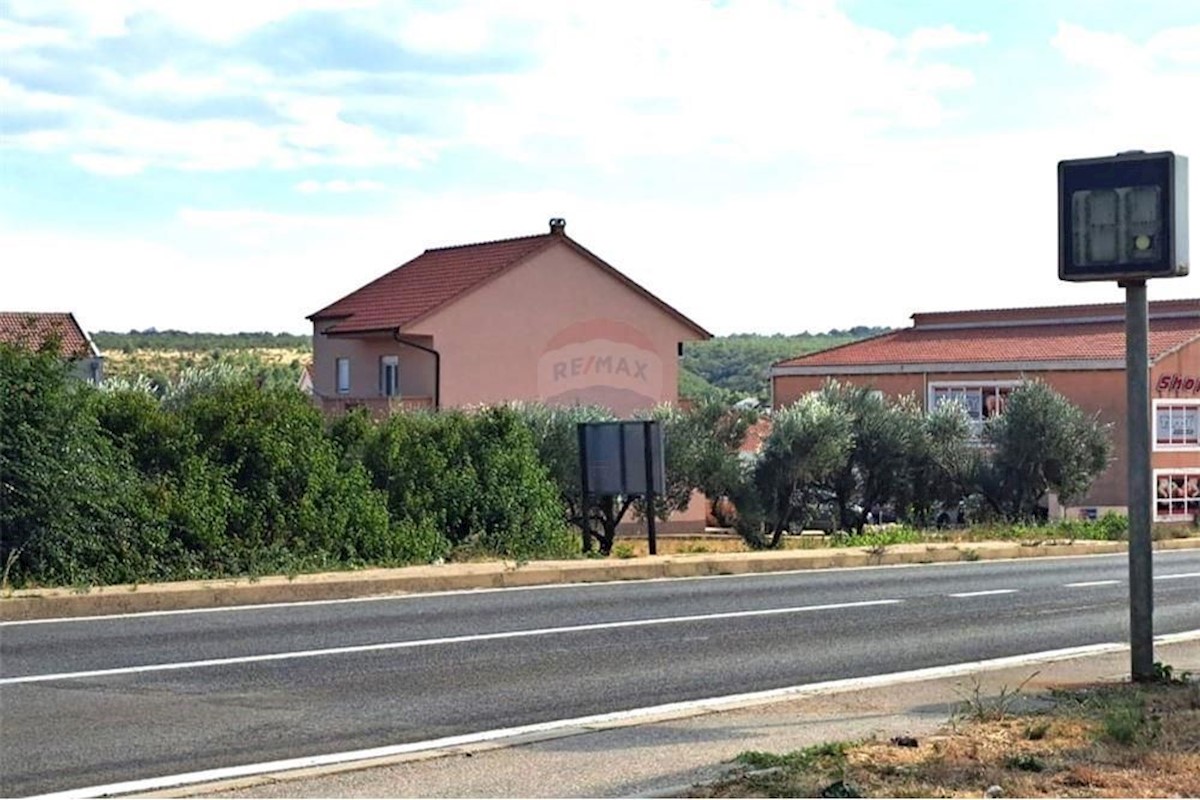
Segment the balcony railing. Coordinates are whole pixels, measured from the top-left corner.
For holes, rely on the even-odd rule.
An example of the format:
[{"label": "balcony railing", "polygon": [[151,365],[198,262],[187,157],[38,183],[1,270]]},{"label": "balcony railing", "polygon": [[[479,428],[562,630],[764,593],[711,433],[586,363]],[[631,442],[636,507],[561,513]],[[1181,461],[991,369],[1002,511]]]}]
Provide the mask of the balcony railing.
[{"label": "balcony railing", "polygon": [[335,397],[321,397],[317,398],[323,411],[336,415],[343,414],[356,408],[364,408],[375,418],[385,417],[393,413],[434,410],[433,398],[429,396],[406,395],[402,396],[365,398]]}]

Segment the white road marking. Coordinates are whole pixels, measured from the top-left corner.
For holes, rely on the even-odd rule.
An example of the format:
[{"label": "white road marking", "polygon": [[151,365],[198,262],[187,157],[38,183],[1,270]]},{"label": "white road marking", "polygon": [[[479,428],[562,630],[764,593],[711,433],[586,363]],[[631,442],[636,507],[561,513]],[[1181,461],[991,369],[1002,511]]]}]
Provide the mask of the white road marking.
[{"label": "white road marking", "polygon": [[55,681],[229,665],[414,648],[482,641],[519,638],[611,629],[763,616],[892,605],[904,602],[897,599],[877,600],[731,612],[586,624],[551,628],[507,631],[482,634],[474,634],[426,639],[243,656],[61,673],[19,676],[0,679],[0,685]]},{"label": "white road marking", "polygon": [[1010,594],[1019,592],[1015,589],[998,589],[994,590],[990,590],[950,594],[946,596],[956,598],[965,598],[983,596]]},{"label": "white road marking", "polygon": [[1092,581],[1071,583],[1063,585],[1067,588],[1082,588],[1100,586],[1115,585],[1122,582],[1118,580],[1100,580],[1096,581]]},{"label": "white road marking", "polygon": [[1193,573],[1176,574],[1166,575],[1160,575],[1154,576],[1154,580],[1171,580],[1189,578],[1200,578],[1200,572]]},{"label": "white road marking", "polygon": [[[349,763],[466,746],[513,737],[522,737],[579,728],[581,733],[587,730],[634,725],[654,719],[681,718],[717,711],[761,705],[802,696],[826,694],[967,675],[982,671],[1024,666],[1127,651],[1130,645],[1121,643],[1104,643],[881,675],[798,685],[777,689],[689,701],[447,737],[426,741],[223,768],[81,788],[39,796],[36,800],[69,800],[161,791],[180,786]],[[1200,640],[1200,629],[1154,638],[1157,644]]]}]

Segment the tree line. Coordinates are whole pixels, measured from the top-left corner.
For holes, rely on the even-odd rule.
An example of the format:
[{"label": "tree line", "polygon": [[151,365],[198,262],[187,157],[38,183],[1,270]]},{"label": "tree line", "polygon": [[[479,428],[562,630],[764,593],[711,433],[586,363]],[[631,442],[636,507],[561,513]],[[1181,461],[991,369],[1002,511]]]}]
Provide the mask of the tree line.
[{"label": "tree line", "polygon": [[101,351],[116,350],[127,352],[134,350],[161,350],[200,351],[220,349],[282,348],[311,351],[311,336],[306,334],[275,333],[262,331],[227,334],[166,330],[160,331],[155,328],[148,328],[141,331],[134,329],[124,333],[112,331],[99,331],[91,334],[94,341]]},{"label": "tree line", "polygon": [[686,506],[694,490],[731,501],[730,524],[754,547],[778,546],[783,535],[830,514],[841,529],[861,530],[871,510],[889,506],[901,520],[926,525],[940,507],[970,497],[979,513],[1005,519],[1034,519],[1045,491],[1078,497],[1106,465],[1110,448],[1106,428],[1036,381],[1012,392],[1006,413],[986,425],[983,448],[972,442],[965,410],[952,404],[925,415],[911,398],[891,404],[872,392],[834,384],[770,415],[770,432],[758,453],[740,452],[748,427],[761,422],[758,413],[713,401],[689,409],[661,406],[646,412],[665,427],[667,490],[651,510],[635,498],[610,497],[584,502],[580,487],[576,424],[612,418],[605,409],[518,404],[476,409],[398,414],[379,421],[360,411],[327,420],[304,394],[290,386],[265,386],[229,364],[185,372],[158,393],[144,381],[110,381],[98,388],[72,379],[57,353],[0,345],[0,557],[6,585],[89,585],[311,571],[497,557],[521,560],[611,553],[619,523],[651,512],[663,519]]},{"label": "tree line", "polygon": [[843,330],[834,330],[817,334],[804,333],[793,335],[736,334],[685,344],[681,367],[681,394],[701,398],[715,395],[723,399],[737,400],[748,397],[756,398],[765,404],[770,398],[769,371],[774,363],[883,333],[890,329],[878,327],[858,326]]}]

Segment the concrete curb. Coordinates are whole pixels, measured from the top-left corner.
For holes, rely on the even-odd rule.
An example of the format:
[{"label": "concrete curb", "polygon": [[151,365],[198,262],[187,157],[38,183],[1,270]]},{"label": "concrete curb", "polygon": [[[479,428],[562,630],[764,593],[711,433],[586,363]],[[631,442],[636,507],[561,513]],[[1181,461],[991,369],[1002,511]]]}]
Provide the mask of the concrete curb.
[{"label": "concrete curb", "polygon": [[[1119,553],[1127,551],[1126,543],[1105,541],[1045,542],[1003,542],[945,543],[895,545],[877,550],[863,548],[795,550],[736,553],[662,555],[625,559],[447,564],[307,575],[152,584],[107,586],[81,591],[64,588],[18,590],[0,598],[0,621],[4,622],[309,601],[324,601],[455,590],[490,589],[584,583],[796,571],[800,570]],[[1200,549],[1200,536],[1154,542],[1155,550]]]}]

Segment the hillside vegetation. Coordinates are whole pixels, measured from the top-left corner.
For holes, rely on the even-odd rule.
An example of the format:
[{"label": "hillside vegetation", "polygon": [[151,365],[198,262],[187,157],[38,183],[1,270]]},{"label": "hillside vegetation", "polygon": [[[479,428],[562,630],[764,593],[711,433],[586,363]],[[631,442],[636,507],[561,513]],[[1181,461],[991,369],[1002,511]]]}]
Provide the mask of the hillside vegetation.
[{"label": "hillside vegetation", "polygon": [[889,328],[859,326],[844,330],[834,330],[816,334],[804,333],[792,335],[736,334],[685,344],[682,362],[680,389],[684,396],[700,396],[715,389],[734,394],[734,399],[756,397],[765,403],[769,400],[769,368],[776,362],[841,345],[886,332]]},{"label": "hillside vegetation", "polygon": [[305,363],[311,359],[311,336],[284,333],[254,332],[230,334],[193,333],[174,330],[160,331],[150,329],[125,333],[102,331],[91,336],[105,356],[105,377],[133,381],[143,377],[157,390],[162,391],[186,371],[225,365],[246,371],[262,384],[273,387],[296,386]]},{"label": "hillside vegetation", "polygon": [[[124,333],[101,331],[92,336],[107,358],[106,375],[117,378],[134,379],[141,374],[160,387],[179,376],[182,370],[207,367],[222,362],[249,369],[260,381],[273,385],[296,384],[305,362],[311,359],[311,336],[264,332],[225,334],[149,330]],[[886,332],[887,328],[861,326],[815,334],[734,334],[685,345],[680,374],[680,396],[732,401],[751,396],[767,403],[770,393],[768,373],[772,363]]]}]

